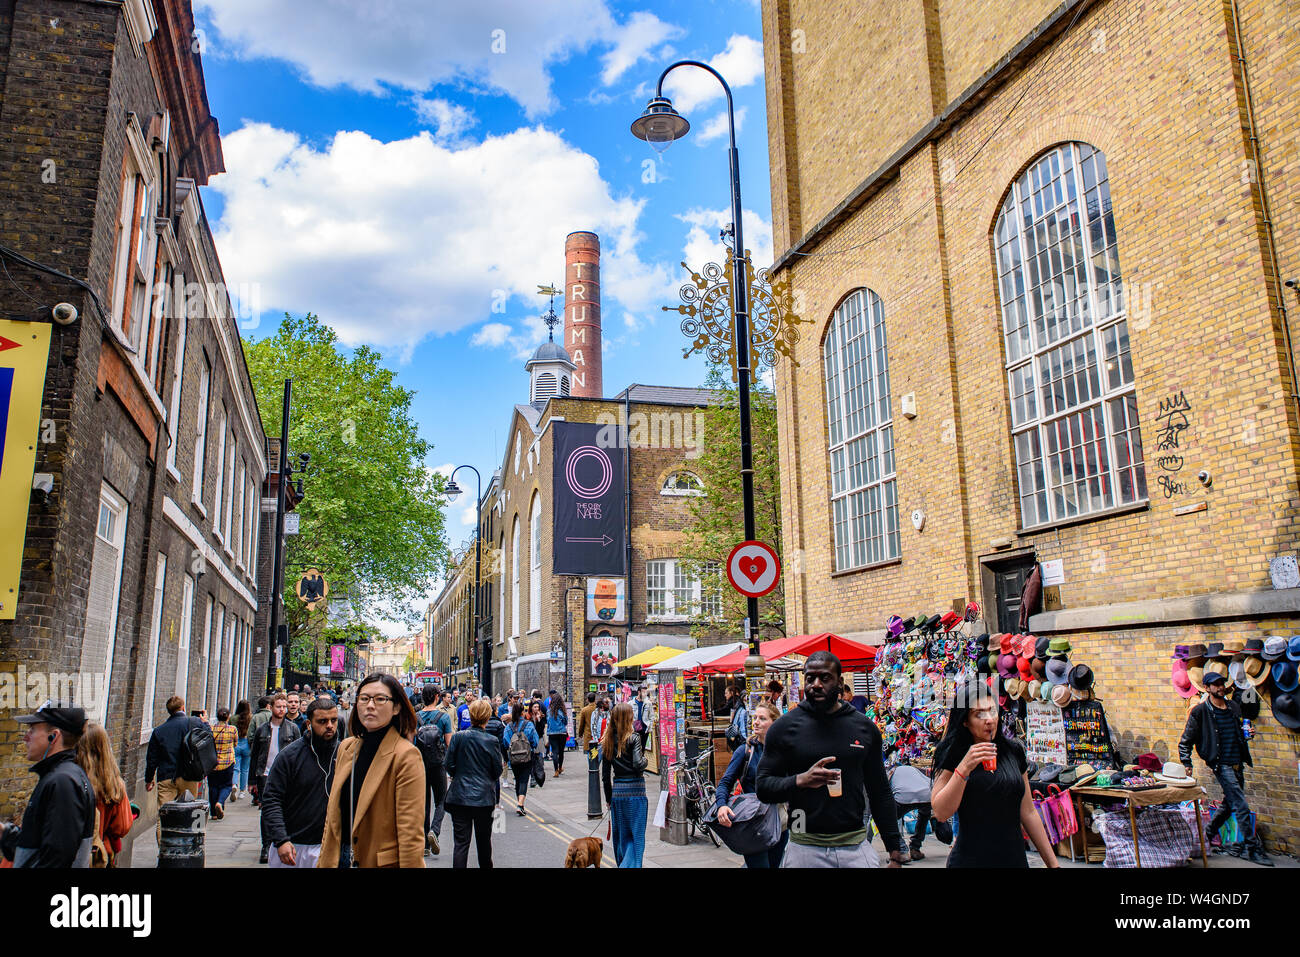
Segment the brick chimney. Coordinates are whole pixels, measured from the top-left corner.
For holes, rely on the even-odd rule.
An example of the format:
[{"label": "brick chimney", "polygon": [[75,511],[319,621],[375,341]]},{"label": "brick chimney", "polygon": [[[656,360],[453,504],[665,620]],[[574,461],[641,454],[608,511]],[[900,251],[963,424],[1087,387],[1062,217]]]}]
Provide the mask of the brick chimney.
[{"label": "brick chimney", "polygon": [[578,397],[603,398],[600,280],[600,239],[594,232],[578,231],[567,235],[565,245],[565,346],[576,367],[572,380],[571,394]]}]

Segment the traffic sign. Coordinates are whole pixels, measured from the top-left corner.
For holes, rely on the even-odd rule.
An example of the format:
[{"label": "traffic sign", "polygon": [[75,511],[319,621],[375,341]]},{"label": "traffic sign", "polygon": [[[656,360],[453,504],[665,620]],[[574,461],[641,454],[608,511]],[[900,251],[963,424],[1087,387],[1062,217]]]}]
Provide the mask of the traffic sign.
[{"label": "traffic sign", "polygon": [[727,576],[732,586],[743,595],[756,598],[764,596],[773,590],[780,581],[780,561],[774,549],[762,542],[753,540],[739,543],[728,556],[726,566]]},{"label": "traffic sign", "polygon": [[301,601],[306,605],[309,610],[314,610],[317,604],[323,601],[329,595],[329,586],[317,568],[311,568],[302,574],[295,588],[295,592]]}]

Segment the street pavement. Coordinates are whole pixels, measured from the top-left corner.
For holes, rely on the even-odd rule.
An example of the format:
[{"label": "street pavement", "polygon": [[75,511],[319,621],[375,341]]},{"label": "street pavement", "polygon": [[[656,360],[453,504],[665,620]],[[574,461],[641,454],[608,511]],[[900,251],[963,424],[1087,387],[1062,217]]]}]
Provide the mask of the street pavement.
[{"label": "street pavement", "polygon": [[[530,787],[526,801],[527,817],[515,815],[513,779],[508,772],[502,783],[502,801],[494,821],[493,862],[495,867],[562,867],[569,842],[577,837],[607,835],[608,815],[599,820],[587,819],[587,767],[579,752],[566,752],[565,773],[556,778],[548,760],[545,786]],[[224,820],[207,822],[205,853],[207,867],[259,867],[260,838],[259,812],[247,798],[226,806]],[[645,868],[736,868],[744,861],[724,847],[716,848],[703,836],[682,847],[660,840],[660,831],[647,821]],[[156,867],[157,848],[153,823],[139,829],[132,846],[130,867]],[[928,834],[923,846],[926,859],[906,865],[908,870],[946,867],[948,848]],[[443,823],[440,855],[425,855],[426,868],[452,868],[452,824],[449,814]],[[657,774],[645,774],[650,818],[658,804],[661,782]],[[1258,867],[1239,858],[1210,854],[1210,868]],[[602,867],[615,867],[612,841],[605,840]],[[1300,860],[1283,856],[1273,857],[1278,868],[1300,868]],[[888,857],[877,834],[871,843],[883,861]],[[1036,853],[1028,854],[1030,867],[1043,867]],[[1061,859],[1062,867],[1087,867],[1085,863]],[[469,866],[478,867],[477,854],[471,843]],[[1201,869],[1200,857],[1194,857],[1190,866]]]}]

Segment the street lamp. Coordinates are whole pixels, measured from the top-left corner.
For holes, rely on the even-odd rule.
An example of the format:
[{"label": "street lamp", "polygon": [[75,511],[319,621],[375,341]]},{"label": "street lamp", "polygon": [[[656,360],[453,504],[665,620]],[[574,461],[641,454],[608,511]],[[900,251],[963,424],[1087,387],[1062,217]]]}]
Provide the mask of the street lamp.
[{"label": "street lamp", "polygon": [[475,657],[479,660],[480,676],[480,688],[483,695],[490,698],[491,694],[490,642],[480,641],[481,545],[481,525],[482,503],[481,475],[473,465],[462,465],[453,470],[443,491],[449,502],[454,502],[463,492],[454,480],[455,473],[466,467],[475,473],[477,485],[477,505],[475,515],[475,577],[473,611],[473,637]]},{"label": "street lamp", "polygon": [[[738,376],[741,443],[741,473],[745,540],[756,539],[751,431],[750,386],[749,280],[742,229],[742,209],[733,99],[731,89],[719,72],[701,61],[683,60],[670,65],[660,75],[655,94],[644,111],[631,125],[633,135],[647,142],[661,154],[672,142],[685,136],[690,128],[689,122],[674,109],[670,100],[663,95],[663,81],[672,70],[685,66],[698,67],[713,75],[721,84],[726,95],[729,133],[729,156],[733,241],[733,267],[732,284],[735,344]],[[745,667],[746,675],[761,674],[763,659],[759,656],[758,635],[758,599],[747,597],[747,640],[750,651]]]}]

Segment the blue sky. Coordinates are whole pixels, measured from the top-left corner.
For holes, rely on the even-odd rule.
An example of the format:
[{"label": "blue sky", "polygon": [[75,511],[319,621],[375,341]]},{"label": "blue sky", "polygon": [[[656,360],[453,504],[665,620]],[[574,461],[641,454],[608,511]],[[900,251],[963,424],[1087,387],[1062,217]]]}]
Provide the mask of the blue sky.
[{"label": "blue sky", "polygon": [[[427,466],[470,463],[488,476],[499,463],[512,404],[528,399],[523,360],[545,336],[536,284],[563,281],[563,236],[588,228],[601,234],[605,393],[612,396],[630,382],[699,385],[706,371],[698,356],[684,361],[680,317],[659,307],[677,304],[683,258],[696,268],[721,255],[717,230],[730,219],[723,95],[717,83],[701,70],[675,70],[667,90],[694,128],[661,157],[628,132],[664,67],[682,57],[709,61],[732,82],[737,108],[746,240],[760,266],[771,261],[770,206],[759,6],[756,0],[632,3],[603,0],[355,3],[351,0],[195,0],[209,102],[221,126],[227,171],[202,190],[228,284],[242,292],[245,336],[267,335],[283,312],[315,312],[350,344],[365,342],[381,349],[403,385],[416,391],[414,413],[433,448]],[[472,532],[472,506],[462,499],[447,512],[453,545]]]}]

